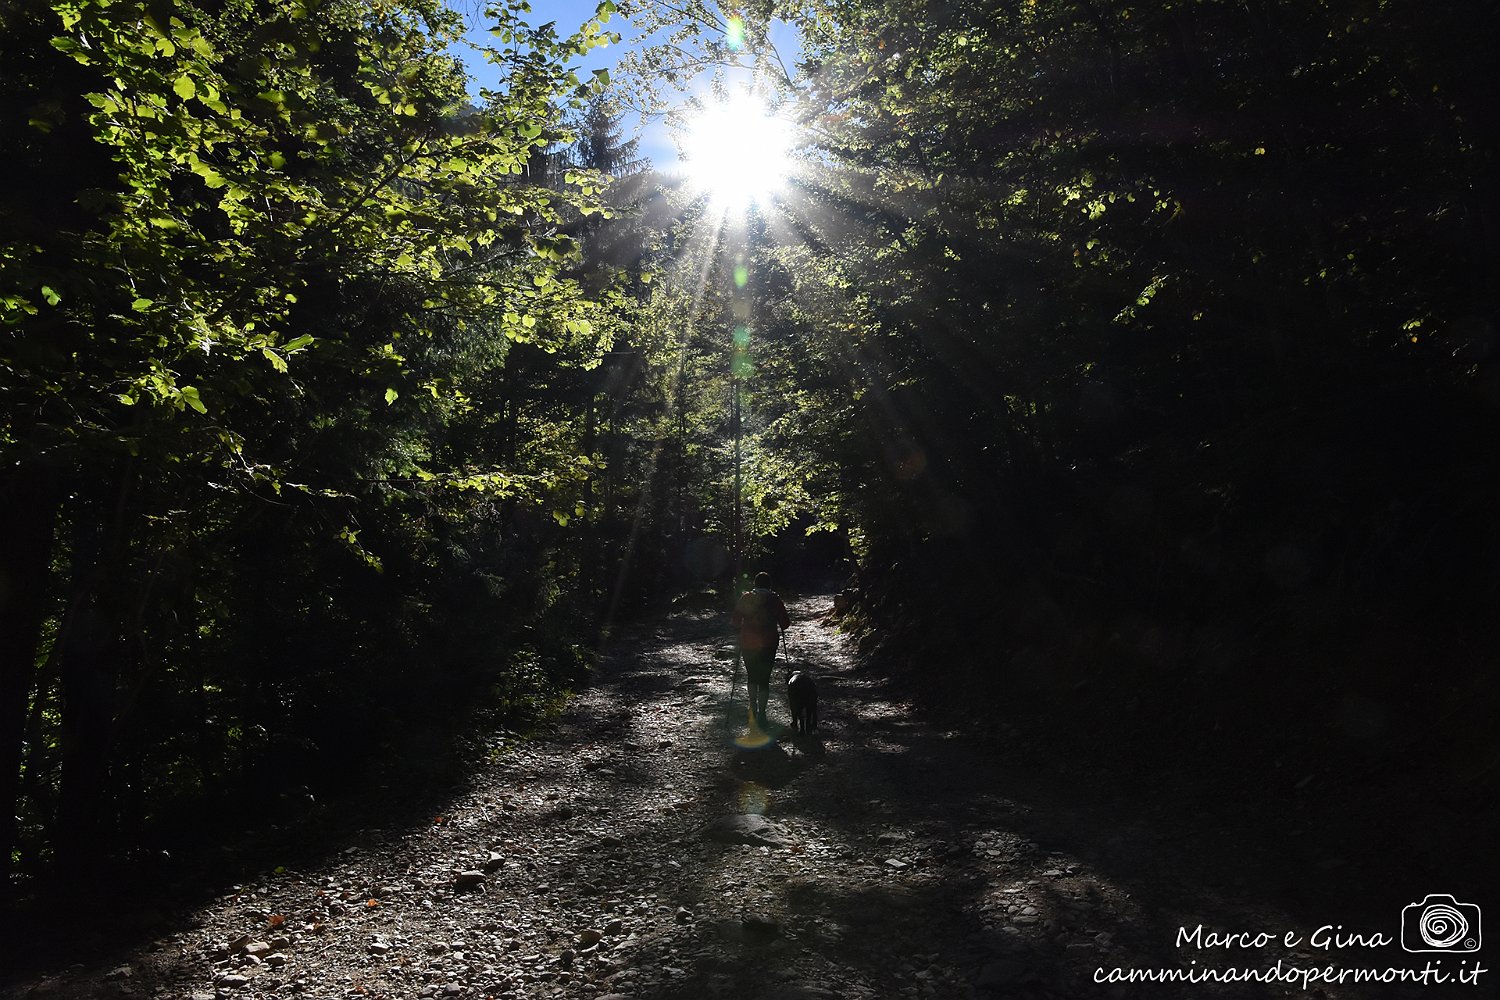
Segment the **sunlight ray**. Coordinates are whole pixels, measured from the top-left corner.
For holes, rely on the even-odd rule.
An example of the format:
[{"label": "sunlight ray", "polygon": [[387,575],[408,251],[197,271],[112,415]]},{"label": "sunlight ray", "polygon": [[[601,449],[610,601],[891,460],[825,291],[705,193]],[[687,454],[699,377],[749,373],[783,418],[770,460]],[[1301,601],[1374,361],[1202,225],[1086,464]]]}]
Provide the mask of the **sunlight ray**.
[{"label": "sunlight ray", "polygon": [[[654,500],[650,490],[665,442],[657,439],[653,445],[646,463],[645,489],[642,490],[633,513],[631,529],[605,617],[606,633],[616,617],[634,555],[634,550],[649,506]],[[723,212],[708,216],[710,232],[706,240],[706,252],[699,252],[696,266],[691,254],[685,254],[678,261],[678,278],[697,270],[692,279],[692,315],[697,315],[705,296],[713,259],[712,251],[717,245],[726,220]],[[684,328],[678,338],[678,364],[673,373],[669,391],[670,397],[675,398],[683,370],[682,363],[688,348],[688,330]]]}]

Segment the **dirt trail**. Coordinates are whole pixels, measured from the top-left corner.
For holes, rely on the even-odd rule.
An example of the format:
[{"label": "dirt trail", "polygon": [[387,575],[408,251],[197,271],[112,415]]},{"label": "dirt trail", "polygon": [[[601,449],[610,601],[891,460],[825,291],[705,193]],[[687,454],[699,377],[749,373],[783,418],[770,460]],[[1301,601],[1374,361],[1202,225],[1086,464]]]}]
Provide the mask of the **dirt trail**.
[{"label": "dirt trail", "polygon": [[[1330,953],[1307,947],[1177,948],[1177,927],[1275,933],[1316,927],[1259,898],[1253,859],[1225,859],[1225,844],[1248,856],[1247,833],[1199,831],[1159,823],[1062,768],[1039,772],[1021,734],[999,727],[981,738],[930,728],[855,663],[844,641],[820,618],[830,603],[824,596],[793,601],[789,653],[819,677],[823,725],[816,739],[790,736],[747,749],[743,679],[731,690],[732,649],[721,616],[685,611],[619,640],[592,687],[575,701],[555,730],[498,754],[440,814],[418,827],[367,830],[329,863],[272,872],[186,917],[175,931],[103,968],[80,967],[20,986],[12,995],[187,998],[526,997],[734,998],[741,1000],[1123,996],[1388,996],[1390,987],[1323,987],[1320,994],[1293,984],[1095,986],[1095,969],[1213,966],[1327,965]],[[785,700],[773,699],[773,720],[786,720]]]}]

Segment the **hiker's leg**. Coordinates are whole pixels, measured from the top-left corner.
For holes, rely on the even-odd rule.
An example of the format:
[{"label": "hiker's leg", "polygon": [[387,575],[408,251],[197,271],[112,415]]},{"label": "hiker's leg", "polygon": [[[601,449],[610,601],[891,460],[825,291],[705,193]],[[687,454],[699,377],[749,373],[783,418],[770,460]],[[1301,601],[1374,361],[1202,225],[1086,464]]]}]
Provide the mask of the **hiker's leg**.
[{"label": "hiker's leg", "polygon": [[764,650],[756,650],[753,655],[747,655],[746,665],[750,688],[751,711],[758,720],[764,721],[770,680],[769,654]]},{"label": "hiker's leg", "polygon": [[766,711],[773,679],[777,644],[773,643],[767,651],[765,667],[765,677],[766,683],[762,692],[762,714]]},{"label": "hiker's leg", "polygon": [[764,681],[760,693],[760,710],[762,717],[766,718],[772,682],[773,670],[774,650],[768,654],[765,666]]}]

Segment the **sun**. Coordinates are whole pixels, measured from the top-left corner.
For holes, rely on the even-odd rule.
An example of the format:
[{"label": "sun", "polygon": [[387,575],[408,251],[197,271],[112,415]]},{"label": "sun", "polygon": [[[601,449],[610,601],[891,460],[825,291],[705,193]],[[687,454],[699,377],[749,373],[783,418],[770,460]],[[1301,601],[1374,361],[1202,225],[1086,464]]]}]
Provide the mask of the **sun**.
[{"label": "sun", "polygon": [[739,94],[724,102],[711,103],[690,120],[682,148],[682,159],[687,179],[693,187],[721,209],[742,211],[753,205],[766,206],[785,185],[791,167],[792,129],[789,121],[772,113],[761,101],[749,94]]}]

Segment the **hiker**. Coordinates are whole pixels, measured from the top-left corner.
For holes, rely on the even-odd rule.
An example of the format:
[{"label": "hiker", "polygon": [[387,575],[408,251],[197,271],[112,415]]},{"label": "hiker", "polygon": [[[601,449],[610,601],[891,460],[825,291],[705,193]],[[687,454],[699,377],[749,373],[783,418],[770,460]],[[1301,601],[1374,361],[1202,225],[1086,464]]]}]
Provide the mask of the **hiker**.
[{"label": "hiker", "polygon": [[755,575],[753,589],[741,595],[732,614],[732,623],[739,629],[739,646],[746,666],[752,715],[760,724],[765,722],[773,662],[781,633],[790,626],[790,621],[786,607],[780,596],[771,589],[771,579],[768,573],[762,572]]}]

